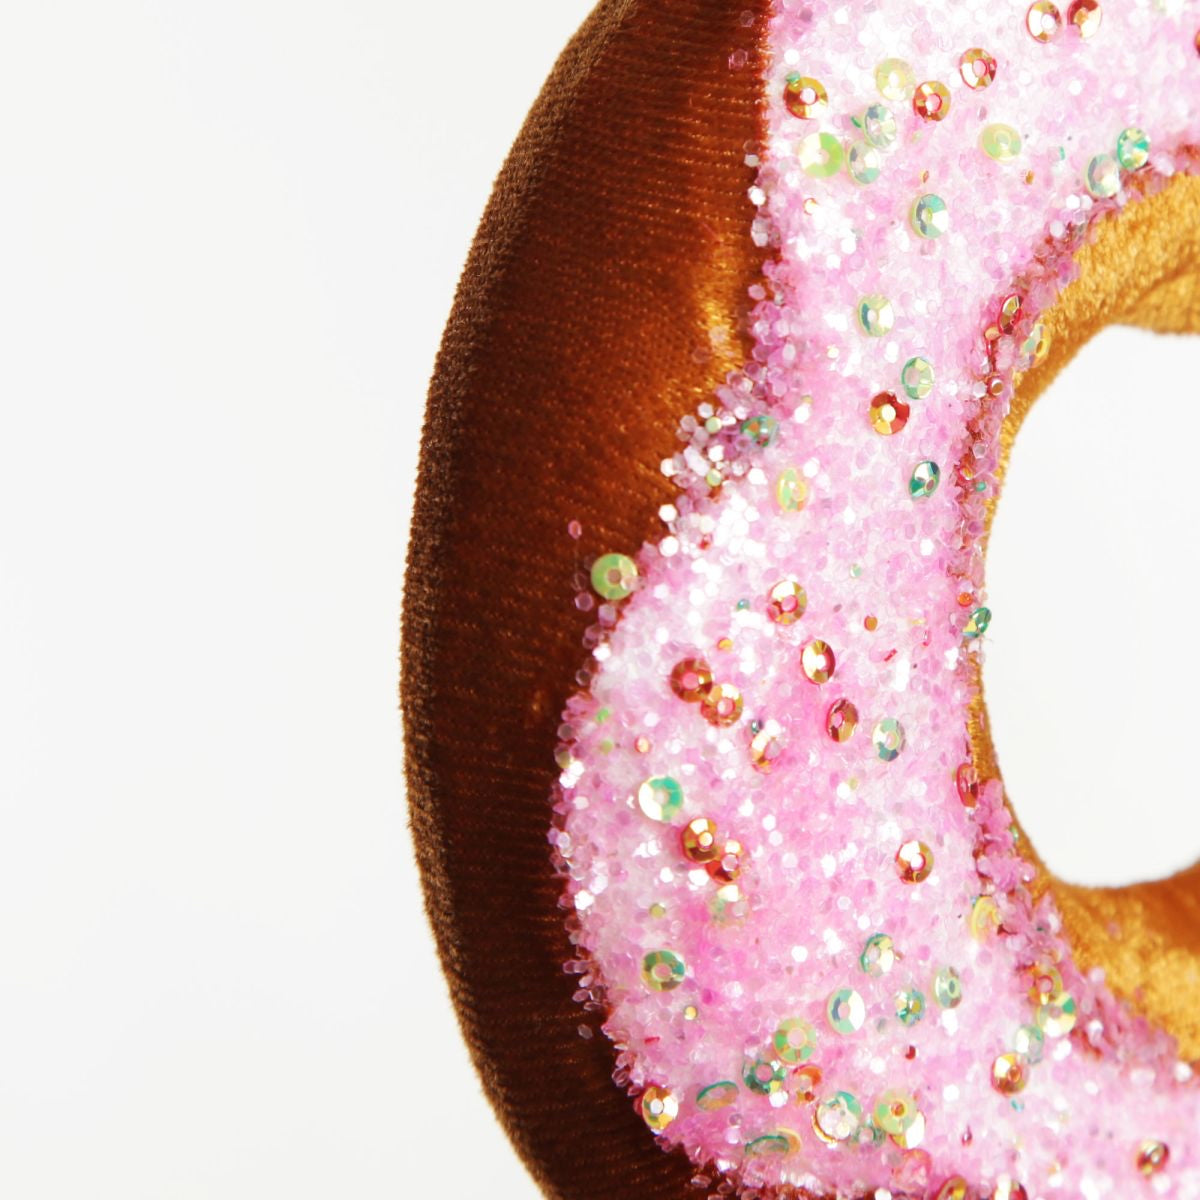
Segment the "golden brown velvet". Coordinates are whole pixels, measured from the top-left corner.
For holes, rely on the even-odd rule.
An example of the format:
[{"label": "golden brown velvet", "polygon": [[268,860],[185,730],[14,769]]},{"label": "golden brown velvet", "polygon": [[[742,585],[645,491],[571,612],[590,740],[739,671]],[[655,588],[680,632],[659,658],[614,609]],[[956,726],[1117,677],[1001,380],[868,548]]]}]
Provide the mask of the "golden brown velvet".
[{"label": "golden brown velvet", "polygon": [[[574,609],[572,575],[599,552],[635,549],[659,527],[656,509],[675,494],[657,466],[676,449],[676,425],[749,355],[743,320],[761,261],[747,235],[754,213],[746,194],[755,179],[743,156],[760,142],[762,0],[605,0],[562,56],[503,170],[469,259],[432,383],[411,536],[402,642],[402,686],[412,824],[432,925],[464,1032],[485,1087],[519,1152],[547,1194],[565,1200],[682,1200],[693,1172],[684,1156],[663,1154],[612,1079],[613,1048],[601,1034],[585,1042],[577,1028],[598,1023],[571,1000],[575,980],[561,969],[569,954],[547,842],[558,718],[585,657],[580,638],[592,619]],[[580,542],[566,534],[570,518],[585,528]],[[730,55],[741,50],[746,63],[731,70]]]},{"label": "golden brown velvet", "polygon": [[[599,552],[634,549],[659,529],[655,510],[674,494],[657,465],[676,448],[675,424],[747,357],[747,288],[760,274],[760,260],[749,239],[751,172],[742,156],[761,141],[760,51],[767,0],[604,0],[561,59],[511,153],[474,244],[437,364],[425,428],[406,580],[401,683],[412,828],[430,917],[463,1031],[489,1096],[521,1156],[547,1195],[562,1200],[685,1200],[693,1170],[681,1154],[663,1154],[612,1080],[613,1050],[603,1036],[581,1039],[580,1025],[599,1026],[571,1000],[574,981],[560,965],[570,954],[546,843],[558,716],[585,659],[580,636],[591,619],[573,609],[574,575]],[[1050,316],[1056,339],[1049,360],[1023,382],[1009,437],[1039,389],[1095,329],[1113,320],[1139,320],[1156,328],[1200,328],[1198,186],[1183,179],[1106,230],[1082,256],[1084,273]],[[1117,988],[1182,1036],[1191,1054],[1200,1047],[1196,1008],[1170,1001],[1177,979],[1196,980],[1199,879],[1193,877],[1116,894],[1053,885],[1086,964],[1105,964]],[[978,753],[992,761],[979,707],[975,715]],[[1105,927],[1119,913],[1127,940],[1113,943]],[[582,540],[567,537],[570,519],[583,523]]]}]

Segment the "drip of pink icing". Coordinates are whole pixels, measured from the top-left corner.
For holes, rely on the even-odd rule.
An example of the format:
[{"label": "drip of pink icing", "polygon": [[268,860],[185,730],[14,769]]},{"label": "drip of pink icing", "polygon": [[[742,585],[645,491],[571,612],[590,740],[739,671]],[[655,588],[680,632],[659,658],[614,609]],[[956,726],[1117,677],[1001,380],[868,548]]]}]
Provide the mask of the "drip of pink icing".
[{"label": "drip of pink icing", "polygon": [[[605,1006],[621,1085],[670,1093],[663,1141],[749,1185],[797,1184],[819,1192],[924,1192],[956,1174],[982,1190],[1016,1178],[1032,1197],[1134,1195],[1141,1187],[1181,1198],[1200,1197],[1200,1089],[1168,1038],[1131,1017],[1098,979],[1080,976],[1049,902],[1033,907],[998,783],[987,783],[974,810],[959,802],[954,773],[967,754],[966,717],[976,640],[963,635],[983,596],[980,540],[1001,425],[1034,319],[1072,274],[1072,252],[1097,216],[1127,201],[1089,196],[1085,175],[1094,156],[1113,153],[1121,130],[1138,125],[1151,136],[1150,189],[1189,163],[1200,111],[1200,60],[1181,4],[1107,0],[1099,31],[1085,41],[1069,23],[1046,45],[1029,36],[1025,6],[996,1],[933,6],[896,1],[852,6],[811,0],[778,3],[770,28],[769,133],[755,194],[761,213],[750,235],[777,250],[754,314],[755,357],[683,431],[689,444],[667,467],[683,488],[665,538],[640,552],[640,588],[615,611],[602,607],[590,689],[571,700],[553,842],[564,872],[586,989]],[[1053,962],[1078,1010],[1071,1033],[1048,1038],[1022,1092],[1005,1096],[993,1086],[993,1063],[1037,1017],[1024,966]],[[875,183],[811,176],[800,164],[803,138],[824,130],[848,146],[862,136],[849,119],[874,102],[890,108],[898,128]],[[668,684],[673,665],[695,655],[743,695],[743,713],[733,725],[715,726]],[[951,89],[950,114],[935,124],[876,91],[875,66],[892,56]],[[744,847],[737,898],[681,852],[681,827],[703,816]],[[789,1018],[813,1025],[819,1085],[782,1062],[770,1093],[745,1086],[746,1063],[778,1063],[771,1036]],[[913,1100],[923,1119],[898,1138],[871,1128],[876,1098],[895,1089]],[[789,72],[821,80],[830,105],[812,120],[796,119],[782,101]],[[821,1103],[849,1093],[862,1111],[856,1135],[830,1144],[820,1133]],[[646,778],[678,780],[683,803],[665,822],[646,816],[636,796]],[[786,577],[806,588],[807,611],[791,625],[770,620],[767,593]],[[904,429],[883,437],[868,418],[871,397],[885,390],[912,407]],[[918,236],[908,214],[924,193],[946,202],[950,229],[934,240]],[[1017,128],[1024,145],[1013,162],[995,162],[980,149],[980,131],[999,121]],[[686,964],[681,984],[660,992],[643,979],[645,955],[669,949]],[[995,83],[974,92],[957,73],[960,54],[983,46],[998,62]],[[801,647],[817,637],[833,647],[837,667],[828,683],[812,683],[801,670]],[[894,856],[911,839],[928,844],[935,864],[924,882],[903,883]],[[895,326],[882,338],[864,335],[855,310],[864,295],[889,299]],[[837,1032],[826,1003],[840,988],[856,991],[865,1014],[859,1029]],[[859,963],[866,939],[883,932],[899,955],[887,975],[868,975]],[[1018,326],[989,347],[982,334],[1011,291],[1024,298]],[[930,394],[909,400],[900,383],[903,363],[918,355],[934,366]],[[856,706],[859,726],[845,742],[826,733],[828,708],[840,698]],[[1137,1170],[1138,1150],[1151,1138],[1170,1146],[1169,1163],[1148,1181]],[[887,718],[903,726],[904,748],[887,762],[871,736]],[[935,974],[950,966],[961,978],[962,1002],[943,1008],[935,998]],[[913,500],[908,480],[924,460],[941,466],[939,489]],[[911,1026],[896,1017],[897,991],[921,991],[926,1013]],[[742,422],[765,412],[779,423],[768,447],[740,431]],[[724,1108],[697,1103],[701,1090],[724,1080],[735,1085]],[[780,479],[800,481],[807,502],[797,512],[780,503]],[[771,741],[768,770],[755,763],[754,731]],[[992,397],[980,381],[993,370],[1003,387]]]}]

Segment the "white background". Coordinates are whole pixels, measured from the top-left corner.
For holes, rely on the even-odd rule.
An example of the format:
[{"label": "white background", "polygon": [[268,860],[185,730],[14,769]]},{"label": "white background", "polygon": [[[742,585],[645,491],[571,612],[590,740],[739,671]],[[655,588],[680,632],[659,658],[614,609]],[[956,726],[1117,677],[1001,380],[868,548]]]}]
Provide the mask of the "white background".
[{"label": "white background", "polygon": [[[401,1196],[533,1198],[535,1191],[493,1123],[462,1049],[420,909],[402,798],[396,660],[403,553],[424,389],[458,274],[494,174],[555,56],[589,6],[582,0],[460,1],[451,20],[431,4],[211,2],[6,5],[0,68],[0,1194],[29,1200]],[[1195,624],[1194,346],[1112,331],[1089,349],[1035,413],[1021,442],[993,544],[990,697],[1011,792],[1050,863],[1074,878],[1119,881],[1183,866],[1200,848],[1194,801]]]}]

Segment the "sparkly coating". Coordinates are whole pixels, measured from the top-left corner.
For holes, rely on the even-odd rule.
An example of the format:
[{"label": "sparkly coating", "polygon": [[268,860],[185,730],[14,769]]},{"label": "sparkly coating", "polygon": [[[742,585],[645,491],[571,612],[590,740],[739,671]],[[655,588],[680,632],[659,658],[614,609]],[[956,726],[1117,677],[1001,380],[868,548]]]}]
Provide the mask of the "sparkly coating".
[{"label": "sparkly coating", "polygon": [[1015,373],[1036,368],[1048,349],[1038,318],[1068,279],[1090,222],[1129,203],[1132,173],[1144,188],[1189,165],[1200,122],[1199,11],[1179,0],[919,5],[892,0],[861,8],[780,0],[771,23],[768,134],[753,195],[761,213],[747,235],[774,252],[765,283],[754,285],[756,357],[681,427],[684,448],[662,466],[681,488],[662,540],[627,559],[617,546],[592,575],[601,606],[589,683],[564,714],[554,845],[564,876],[582,998],[604,1006],[618,1079],[655,1135],[746,1188],[802,1187],[814,1194],[1119,1198],[1149,1194],[1200,1200],[1200,1087],[1167,1036],[1149,1028],[1075,965],[1050,899],[1034,903],[999,781],[980,777],[970,760],[966,721],[977,658],[993,618],[984,594],[981,540]]}]

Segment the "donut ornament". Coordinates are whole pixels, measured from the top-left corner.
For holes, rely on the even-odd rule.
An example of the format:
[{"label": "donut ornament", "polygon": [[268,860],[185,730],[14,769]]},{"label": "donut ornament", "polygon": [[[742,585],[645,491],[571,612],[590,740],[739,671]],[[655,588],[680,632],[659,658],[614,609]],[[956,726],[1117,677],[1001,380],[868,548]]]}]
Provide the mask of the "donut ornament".
[{"label": "donut ornament", "polygon": [[1175,332],[1200,328],[1200,5],[1182,0],[958,0],[604,0],[561,58],[503,171],[465,272],[431,390],[407,581],[402,676],[414,832],[430,913],[466,1036],[500,1118],[544,1193],[562,1200],[829,1197],[1031,1200],[1200,1196],[1200,869],[1127,889],[1084,889],[1054,879],[1018,827],[989,738],[979,670],[990,623],[983,554],[1008,455],[1024,413],[1081,344],[1110,322]]}]

